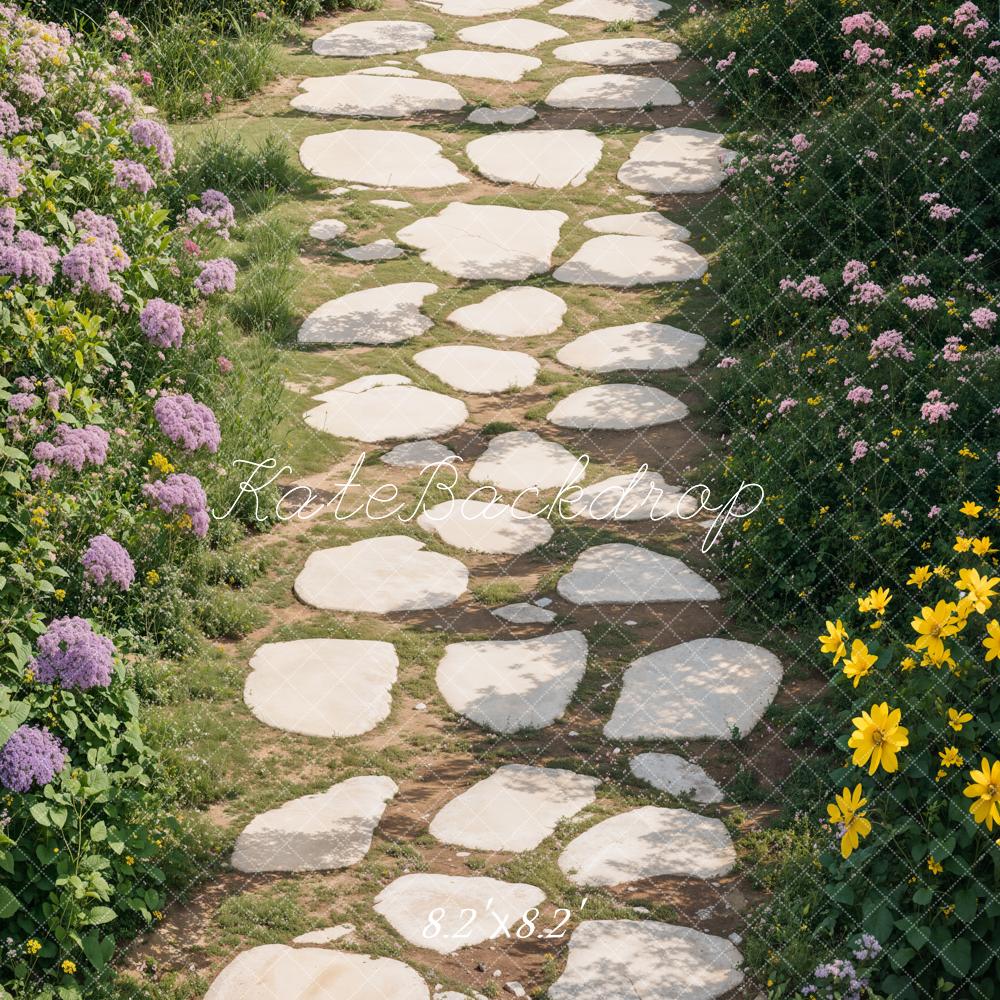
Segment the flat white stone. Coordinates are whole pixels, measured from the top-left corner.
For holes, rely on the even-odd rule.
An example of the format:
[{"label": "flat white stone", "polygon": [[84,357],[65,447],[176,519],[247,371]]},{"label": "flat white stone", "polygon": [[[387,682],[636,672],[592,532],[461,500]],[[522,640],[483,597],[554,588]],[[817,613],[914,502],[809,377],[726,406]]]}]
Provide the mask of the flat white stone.
[{"label": "flat white stone", "polygon": [[581,922],[571,935],[567,967],[548,991],[549,1000],[713,1000],[738,986],[743,980],[741,953],[728,940],[689,928],[655,921],[599,920]]},{"label": "flat white stone", "polygon": [[492,108],[482,107],[478,108],[468,115],[466,120],[474,124],[487,125],[501,124],[506,125],[515,125],[522,124],[534,118],[538,115],[531,107],[517,105],[506,108]]},{"label": "flat white stone", "polygon": [[466,498],[448,500],[424,511],[416,521],[423,530],[435,533],[447,544],[470,551],[488,554],[523,554],[548,541],[554,532],[548,520],[499,502],[489,503]]},{"label": "flat white stone", "polygon": [[579,390],[559,401],[547,417],[550,423],[564,428],[599,430],[622,430],[655,426],[683,419],[688,415],[688,408],[683,402],[655,387],[617,383],[589,387]]},{"label": "flat white stone", "polygon": [[399,247],[392,241],[388,239],[381,239],[371,243],[340,251],[341,255],[358,262],[365,262],[389,260],[395,259],[404,255],[405,251]]},{"label": "flat white stone", "polygon": [[[450,954],[462,948],[480,944],[516,925],[528,909],[538,906],[545,898],[543,890],[526,883],[510,883],[487,877],[452,876],[425,873],[405,874],[385,887],[374,899],[374,910],[385,918],[402,937],[413,945],[442,954]],[[437,910],[444,910],[439,922],[440,932],[431,935],[423,933],[429,924],[429,914]]]},{"label": "flat white stone", "polygon": [[302,142],[299,156],[304,167],[316,176],[383,187],[440,188],[468,182],[454,164],[442,156],[440,144],[417,133],[370,128],[366,129],[347,129],[309,136]]},{"label": "flat white stone", "polygon": [[504,339],[540,336],[553,332],[561,326],[567,307],[566,302],[559,296],[547,290],[528,286],[504,289],[489,296],[479,302],[459,308],[450,314],[446,319],[467,330]]},{"label": "flat white stone", "polygon": [[600,779],[561,769],[512,764],[505,765],[446,804],[432,820],[428,831],[441,842],[476,850],[520,852],[534,849],[552,833],[559,822],[574,815],[593,802]]},{"label": "flat white stone", "polygon": [[[615,603],[631,604],[666,601],[708,601],[720,599],[717,589],[675,557],[663,555],[641,547],[624,543],[612,543],[588,548],[578,557],[571,571],[559,579],[557,590],[562,597],[574,604],[587,605]],[[713,678],[705,677],[705,683],[712,684]]]},{"label": "flat white stone", "polygon": [[579,631],[568,631],[525,640],[460,642],[448,645],[437,670],[437,684],[450,707],[479,725],[501,733],[544,728],[561,716],[584,675],[587,657],[587,641]]},{"label": "flat white stone", "polygon": [[636,190],[657,194],[678,193],[701,193],[717,189],[724,179],[724,167],[736,154],[721,145],[722,134],[683,127],[670,127],[642,137],[632,151],[629,158],[618,171],[618,180]]},{"label": "flat white stone", "polygon": [[325,945],[341,939],[350,935],[356,930],[353,924],[342,924],[332,927],[319,929],[302,934],[293,939],[293,944],[312,945]]},{"label": "flat white stone", "polygon": [[459,111],[465,104],[465,100],[455,88],[443,82],[421,79],[402,79],[394,78],[346,75],[306,78],[299,85],[303,92],[292,99],[291,106],[297,110],[316,115],[385,118],[404,118],[428,111]]},{"label": "flat white stone", "polygon": [[288,871],[312,871],[345,868],[362,860],[370,848],[374,831],[388,803],[399,789],[390,778],[383,776],[362,776],[348,779],[333,786],[325,792],[292,800],[275,809],[256,816],[239,835],[232,856],[232,867],[243,872]]},{"label": "flat white stone", "polygon": [[627,195],[624,200],[643,206],[653,206],[654,202],[642,195]]},{"label": "flat white stone", "polygon": [[472,44],[523,51],[531,50],[544,42],[568,36],[566,31],[545,23],[525,18],[513,18],[505,20],[490,22],[461,29],[457,32],[457,36],[461,41]]},{"label": "flat white stone", "polygon": [[272,944],[253,948],[238,955],[217,977],[205,996],[205,1000],[330,1000],[421,1000],[429,1000],[429,991],[423,980],[413,969],[394,959],[355,954],[322,948],[292,948],[284,945]]},{"label": "flat white stone", "polygon": [[595,232],[611,234],[655,237],[668,240],[688,240],[691,235],[689,230],[671,221],[658,212],[641,212],[606,216],[584,222],[585,227]]},{"label": "flat white stone", "polygon": [[492,610],[494,616],[506,621],[516,624],[546,624],[555,620],[556,614],[530,603],[520,602]]},{"label": "flat white stone", "polygon": [[488,483],[507,490],[554,489],[564,484],[571,485],[583,478],[585,470],[574,455],[558,443],[544,440],[533,431],[512,431],[492,437],[486,450],[475,462],[468,475],[473,482]]},{"label": "flat white stone", "polygon": [[560,46],[552,53],[558,60],[600,66],[623,66],[676,61],[680,53],[680,47],[674,43],[652,38],[636,37],[632,38],[596,39]]},{"label": "flat white stone", "polygon": [[334,240],[343,234],[347,229],[347,225],[339,220],[333,219],[322,219],[312,224],[309,230],[309,234],[312,238],[323,241]]},{"label": "flat white stone", "polygon": [[438,285],[426,282],[407,282],[381,286],[350,293],[325,303],[312,312],[299,329],[297,337],[299,343],[320,344],[364,343],[374,345],[398,343],[423,333],[433,325],[433,321],[420,312],[420,306],[426,297],[438,292]]},{"label": "flat white stone", "polygon": [[357,394],[365,392],[373,388],[384,386],[400,386],[410,384],[411,380],[406,376],[388,373],[362,376],[338,387],[338,391]]},{"label": "flat white stone", "polygon": [[415,71],[393,66],[379,66],[350,71],[350,75],[380,76],[406,78],[413,78],[420,75]]},{"label": "flat white stone", "polygon": [[591,170],[599,163],[604,145],[598,137],[583,129],[565,129],[498,133],[478,138],[467,144],[466,153],[480,174],[498,183],[519,183],[535,187],[557,189],[584,184]]},{"label": "flat white stone", "polygon": [[539,362],[529,354],[513,351],[505,351],[473,345],[445,345],[424,350],[413,356],[415,362],[450,386],[464,392],[475,394],[490,394],[531,386],[537,377]]},{"label": "flat white stone", "polygon": [[517,281],[547,271],[551,265],[551,255],[559,239],[559,230],[569,216],[558,210],[529,210],[497,205],[475,205],[453,202],[436,216],[420,219],[399,231],[397,236],[403,243],[422,249],[421,259],[439,269],[456,277],[472,279],[498,279]]},{"label": "flat white stone", "polygon": [[582,488],[567,499],[570,512],[587,520],[627,522],[646,520],[659,520],[692,514],[699,506],[698,501],[666,483],[661,475],[647,470],[612,477]]},{"label": "flat white stone", "polygon": [[630,762],[630,769],[635,777],[662,791],[677,797],[690,796],[696,803],[711,804],[722,802],[724,797],[721,788],[700,766],[677,755],[671,754],[647,752],[634,757]]},{"label": "flat white stone", "polygon": [[690,280],[700,278],[708,269],[708,261],[686,243],[643,236],[617,235],[602,235],[588,240],[571,258],[552,273],[556,280],[577,285],[601,285],[613,287],[627,287]]},{"label": "flat white stone", "polygon": [[417,62],[427,70],[442,75],[451,75],[508,82],[517,82],[527,73],[539,68],[543,63],[536,57],[511,53],[485,52],[478,50],[444,50],[417,56]]},{"label": "flat white stone", "polygon": [[637,109],[649,106],[656,107],[679,105],[682,98],[674,84],[655,77],[605,73],[582,77],[573,77],[558,84],[544,100],[547,105],[557,108],[585,110],[590,109]]},{"label": "flat white stone", "polygon": [[411,203],[406,201],[391,199],[374,199],[368,204],[375,206],[395,210],[399,210],[412,207]]},{"label": "flat white stone", "polygon": [[321,404],[303,414],[306,423],[313,428],[333,435],[370,443],[392,440],[420,439],[448,433],[462,424],[468,417],[468,411],[462,400],[406,384],[372,386],[362,391],[334,389],[314,397]]},{"label": "flat white stone", "polygon": [[694,739],[701,738],[730,739],[734,728],[745,735],[758,722],[776,694],[782,677],[781,661],[766,649],[745,642],[704,637],[644,656],[633,662],[625,672],[622,692],[604,732],[612,739]]},{"label": "flat white stone", "polygon": [[542,0],[419,0],[425,7],[432,7],[442,14],[463,17],[480,17],[511,13],[526,8],[535,6]]},{"label": "flat white stone", "polygon": [[368,57],[424,49],[434,37],[434,29],[429,25],[421,22],[392,20],[373,20],[369,21],[356,21],[333,30],[314,40],[312,44],[313,51],[318,55],[345,57]]},{"label": "flat white stone", "polygon": [[660,0],[569,0],[571,1],[550,9],[549,14],[576,17],[584,17],[611,23],[621,21],[643,22],[653,20],[672,6]]},{"label": "flat white stone", "polygon": [[589,371],[603,373],[625,370],[659,371],[686,367],[696,361],[705,345],[704,337],[665,324],[639,322],[631,324],[594,330],[568,343],[557,352],[557,359],[564,365]]},{"label": "flat white stone", "polygon": [[390,466],[408,468],[422,468],[452,459],[457,461],[457,456],[446,446],[432,440],[419,440],[402,443],[396,446],[381,457],[381,461]]},{"label": "flat white stone", "polygon": [[736,856],[730,835],[720,820],[699,815],[687,810],[645,806],[607,819],[590,828],[570,842],[558,859],[558,865],[574,884],[582,886],[611,886],[642,879],[670,875],[712,879],[728,873],[735,866]]}]

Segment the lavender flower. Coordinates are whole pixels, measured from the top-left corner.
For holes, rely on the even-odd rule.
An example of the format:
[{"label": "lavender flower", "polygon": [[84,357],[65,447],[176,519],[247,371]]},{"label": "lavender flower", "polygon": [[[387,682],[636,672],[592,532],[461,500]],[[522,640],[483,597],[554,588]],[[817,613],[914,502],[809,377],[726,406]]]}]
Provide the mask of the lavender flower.
[{"label": "lavender flower", "polygon": [[47,245],[41,236],[28,230],[22,230],[7,245],[0,245],[0,274],[11,274],[18,282],[31,281],[41,286],[48,286],[54,279],[53,265],[59,256],[55,249]]},{"label": "lavender flower", "polygon": [[235,264],[231,259],[223,257],[208,261],[202,265],[202,271],[194,281],[194,286],[200,294],[207,297],[217,292],[233,292],[235,288],[237,268]]},{"label": "lavender flower", "polygon": [[20,182],[20,178],[26,170],[26,165],[19,159],[8,157],[2,149],[0,149],[0,194],[13,198],[21,194],[24,189]]},{"label": "lavender flower", "polygon": [[41,101],[46,95],[44,83],[40,77],[34,74],[26,73],[18,77],[16,82],[18,90],[34,103]]},{"label": "lavender flower", "polygon": [[134,142],[140,146],[154,150],[163,168],[168,170],[172,166],[175,158],[174,148],[167,130],[160,124],[151,120],[143,119],[135,122],[130,128],[129,133]]},{"label": "lavender flower", "polygon": [[128,590],[135,577],[135,566],[127,550],[106,534],[101,534],[91,539],[86,550],[81,557],[85,578],[101,587],[109,580],[118,585],[121,590]]},{"label": "lavender flower", "polygon": [[111,244],[120,244],[121,240],[117,224],[112,217],[98,214],[88,209],[84,209],[74,214],[73,219],[74,225],[85,235],[106,241]]},{"label": "lavender flower", "polygon": [[213,453],[217,451],[221,438],[219,427],[213,411],[207,406],[194,400],[189,394],[162,396],[154,405],[154,413],[163,434],[189,451],[193,451],[203,446]]},{"label": "lavender flower", "polygon": [[17,134],[21,131],[21,122],[16,109],[13,105],[0,97],[0,138],[8,138]]},{"label": "lavender flower", "polygon": [[160,298],[154,298],[147,301],[140,315],[140,326],[143,333],[150,342],[161,348],[180,346],[184,333],[182,314],[181,308]]},{"label": "lavender flower", "polygon": [[46,631],[37,640],[38,655],[29,665],[37,681],[44,684],[60,683],[63,687],[84,690],[97,686],[108,687],[111,681],[115,648],[111,640],[94,632],[89,622],[79,617],[64,617],[51,622]]},{"label": "lavender flower", "polygon": [[234,224],[235,216],[234,209],[229,199],[222,193],[213,189],[207,189],[201,195],[199,205],[190,207],[187,212],[187,221],[189,225],[194,226],[202,225],[209,229],[213,230],[224,239],[229,239],[230,233],[230,227]]},{"label": "lavender flower", "polygon": [[13,792],[26,793],[34,787],[44,787],[62,770],[66,762],[65,750],[60,742],[45,729],[22,724],[14,731],[0,750],[0,785]]},{"label": "lavender flower", "polygon": [[133,102],[133,96],[130,90],[126,87],[120,84],[112,83],[106,89],[105,93],[111,103],[124,107],[130,106]]},{"label": "lavender flower", "polygon": [[61,424],[56,428],[54,444],[50,442],[38,442],[33,450],[32,454],[35,459],[44,463],[70,467],[79,473],[87,463],[98,466],[103,465],[107,458],[109,435],[103,428],[93,425],[82,427],[70,427],[65,424]]},{"label": "lavender flower", "polygon": [[123,272],[131,263],[129,257],[120,246],[94,236],[88,236],[74,247],[62,258],[61,267],[63,275],[74,285],[74,291],[79,291],[82,287],[86,287],[95,294],[109,294],[112,298],[116,298],[112,290],[111,272]]},{"label": "lavender flower", "polygon": [[180,510],[189,518],[194,534],[199,537],[206,535],[208,530],[207,498],[200,482],[197,477],[184,473],[172,473],[164,479],[144,485],[143,492],[146,497],[157,505],[163,513],[172,514]]},{"label": "lavender flower", "polygon": [[40,398],[36,394],[25,392],[12,394],[8,400],[8,405],[11,411],[15,413],[22,414],[33,408],[40,402]]},{"label": "lavender flower", "polygon": [[16,212],[13,206],[4,206],[0,208],[0,245],[9,243],[13,241],[15,228],[16,216]]},{"label": "lavender flower", "polygon": [[124,189],[135,188],[140,194],[146,194],[155,186],[155,182],[145,166],[131,159],[121,159],[113,161],[114,181],[115,186]]}]

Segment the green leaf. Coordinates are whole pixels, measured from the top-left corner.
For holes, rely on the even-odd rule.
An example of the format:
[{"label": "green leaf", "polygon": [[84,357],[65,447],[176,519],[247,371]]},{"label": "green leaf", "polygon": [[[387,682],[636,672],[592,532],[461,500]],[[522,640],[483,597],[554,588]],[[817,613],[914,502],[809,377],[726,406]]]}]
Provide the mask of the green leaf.
[{"label": "green leaf", "polygon": [[919,950],[927,944],[930,939],[930,927],[922,926],[908,928],[905,935],[907,942],[911,945],[914,950]]},{"label": "green leaf", "polygon": [[50,814],[50,807],[48,803],[44,802],[36,802],[30,807],[29,812],[33,819],[41,826],[48,827],[52,825]]},{"label": "green leaf", "polygon": [[0,919],[8,919],[19,909],[21,905],[19,901],[7,887],[0,885]]},{"label": "green leaf", "polygon": [[968,972],[971,966],[971,944],[968,938],[952,938],[942,952],[942,962],[947,973],[963,978]]},{"label": "green leaf", "polygon": [[915,891],[913,895],[913,902],[919,906],[924,906],[930,904],[934,894],[932,888],[924,886]]},{"label": "green leaf", "polygon": [[89,918],[90,925],[99,925],[111,922],[117,918],[117,913],[109,907],[105,906],[97,906],[90,911]]},{"label": "green leaf", "polygon": [[158,290],[158,285],[155,277],[152,272],[145,268],[141,268],[139,272],[149,287],[154,290]]},{"label": "green leaf", "polygon": [[966,923],[970,922],[975,915],[978,907],[978,898],[975,889],[963,889],[956,892],[954,900],[955,906],[955,912],[959,919]]},{"label": "green leaf", "polygon": [[92,840],[96,842],[101,842],[107,839],[107,835],[108,833],[106,823],[102,820],[94,824],[91,828],[90,835]]}]

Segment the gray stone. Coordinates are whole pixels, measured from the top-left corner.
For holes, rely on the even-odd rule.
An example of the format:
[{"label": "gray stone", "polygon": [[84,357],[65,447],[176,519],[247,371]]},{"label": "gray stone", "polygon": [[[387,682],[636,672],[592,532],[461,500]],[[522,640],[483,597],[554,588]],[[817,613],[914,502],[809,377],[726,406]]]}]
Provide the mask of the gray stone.
[{"label": "gray stone", "polygon": [[488,125],[502,124],[511,126],[525,123],[535,118],[537,114],[532,108],[520,105],[516,105],[508,108],[495,108],[481,107],[476,109],[468,115],[466,120],[473,124]]},{"label": "gray stone", "polygon": [[700,766],[677,755],[661,753],[647,752],[637,756],[630,761],[630,768],[634,776],[660,790],[676,797],[690,796],[694,801],[703,804],[713,804],[723,801],[723,792],[716,782]]},{"label": "gray stone", "polygon": [[357,76],[346,74],[339,76],[305,78],[299,85],[303,92],[292,99],[291,106],[297,110],[312,114],[331,116],[386,118],[407,118],[427,111],[459,111],[465,106],[465,100],[455,88],[443,82],[420,79],[403,79],[387,77]]},{"label": "gray stone", "polygon": [[426,297],[439,291],[437,285],[425,282],[406,282],[380,286],[349,293],[327,302],[312,312],[303,323],[298,333],[298,342],[308,344],[334,344],[361,343],[374,345],[398,343],[423,333],[433,325],[433,321],[420,312],[420,306]]},{"label": "gray stone", "polygon": [[512,431],[492,437],[485,452],[477,459],[469,473],[469,478],[474,482],[486,482],[503,489],[516,490],[553,489],[566,484],[571,485],[583,478],[585,468],[575,456],[558,443],[544,440],[533,431]]},{"label": "gray stone", "polygon": [[708,261],[686,243],[643,236],[621,235],[602,235],[589,240],[580,247],[571,259],[556,269],[552,274],[556,280],[578,285],[603,285],[613,287],[628,287],[691,280],[701,277],[708,269]]},{"label": "gray stone", "polygon": [[337,28],[314,40],[312,44],[313,51],[318,55],[358,58],[424,49],[434,36],[434,29],[425,23],[409,21],[374,20],[370,21],[356,21]]},{"label": "gray stone", "polygon": [[579,390],[559,401],[546,418],[558,427],[597,430],[623,430],[655,426],[684,419],[688,414],[688,408],[683,402],[655,387],[617,383],[609,383]]},{"label": "gray stone", "polygon": [[583,129],[561,129],[497,133],[475,139],[467,145],[466,152],[480,174],[497,183],[517,183],[535,187],[557,189],[584,184],[590,171],[600,162],[603,144],[598,137]]},{"label": "gray stone", "polygon": [[405,201],[393,199],[374,199],[368,204],[393,210],[399,210],[412,207],[411,203]]},{"label": "gray stone", "polygon": [[381,239],[368,244],[340,251],[341,255],[357,262],[365,262],[391,260],[403,256],[405,251],[388,239]]},{"label": "gray stone", "polygon": [[665,324],[640,322],[631,324],[594,330],[565,345],[557,353],[557,359],[567,366],[600,373],[628,370],[659,371],[686,367],[696,361],[705,345],[704,337]]},{"label": "gray stone", "polygon": [[573,77],[558,84],[545,99],[545,103],[551,107],[566,109],[585,110],[593,109],[622,110],[649,107],[675,106],[681,103],[681,95],[671,82],[652,77],[611,73],[604,73],[583,77]]},{"label": "gray stone", "polygon": [[494,616],[514,624],[548,624],[556,618],[556,614],[530,603],[516,603],[492,610]]}]

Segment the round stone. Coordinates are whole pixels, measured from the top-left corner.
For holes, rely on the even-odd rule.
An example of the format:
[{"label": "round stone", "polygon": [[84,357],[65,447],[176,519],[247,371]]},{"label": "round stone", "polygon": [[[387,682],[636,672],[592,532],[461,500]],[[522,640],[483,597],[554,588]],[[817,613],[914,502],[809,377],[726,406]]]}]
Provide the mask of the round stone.
[{"label": "round stone", "polygon": [[730,835],[720,820],[702,816],[685,810],[645,806],[610,818],[590,828],[570,842],[558,859],[558,865],[574,884],[587,887],[608,886],[668,875],[711,879],[727,874],[735,866],[736,856]]},{"label": "round stone", "polygon": [[414,132],[372,129],[346,129],[306,137],[300,148],[300,159],[304,167],[316,176],[389,188],[436,188],[468,183],[454,164],[442,156],[440,144]]},{"label": "round stone", "polygon": [[535,187],[557,189],[584,184],[591,170],[597,165],[602,155],[603,143],[598,137],[585,130],[571,129],[567,130],[544,130],[500,133],[475,139],[467,145],[466,152],[480,174],[497,183],[518,183]]},{"label": "round stone", "polygon": [[205,995],[205,1000],[261,1000],[279,997],[283,1000],[331,1000],[330,985],[334,983],[338,1000],[429,1000],[429,991],[423,980],[413,969],[394,959],[368,956],[320,948],[292,948],[285,945],[271,944],[253,948],[238,955],[217,977]]},{"label": "round stone", "polygon": [[386,776],[362,776],[348,779],[333,786],[325,792],[292,800],[275,809],[256,816],[238,836],[231,861],[232,867],[243,872],[284,871],[288,872],[330,870],[348,867],[362,860],[370,848],[374,831],[388,802],[398,791],[396,784]]},{"label": "round stone", "polygon": [[553,832],[560,821],[574,815],[593,802],[600,779],[561,769],[512,764],[501,767],[489,777],[477,783],[444,806],[431,822],[429,832],[440,841],[473,850],[521,852],[534,849]]},{"label": "round stone", "polygon": [[461,642],[448,645],[437,671],[437,684],[450,707],[470,720],[495,732],[508,733],[547,727],[563,714],[586,669],[588,642],[579,631],[569,631],[526,640]]},{"label": "round stone", "polygon": [[340,251],[341,255],[357,262],[365,262],[391,260],[403,256],[405,251],[388,239],[382,239],[371,243]]},{"label": "round stone", "polygon": [[623,430],[655,426],[684,419],[688,414],[688,408],[683,402],[655,387],[617,383],[611,383],[581,389],[559,401],[547,417],[548,421],[559,427],[592,430]]},{"label": "round stone", "polygon": [[[571,571],[560,578],[556,588],[560,596],[574,604],[589,605],[618,603],[627,604],[668,601],[712,601],[720,599],[716,588],[676,558],[626,543],[612,543],[589,548],[578,557]],[[665,694],[672,699],[676,692],[668,689]],[[713,684],[713,678],[705,677],[705,684]]]},{"label": "round stone", "polygon": [[603,235],[587,240],[571,259],[553,271],[553,278],[574,285],[601,285],[613,287],[628,287],[691,280],[701,277],[708,269],[708,261],[686,243],[645,236]]},{"label": "round stone", "polygon": [[705,637],[649,654],[634,661],[625,672],[621,694],[604,732],[610,739],[732,739],[735,730],[744,735],[756,725],[776,694],[782,677],[782,667],[777,657],[762,647],[739,641]]},{"label": "round stone", "polygon": [[458,456],[444,445],[432,440],[419,440],[399,444],[381,457],[381,461],[391,466],[406,468],[424,468],[451,460],[458,460]]},{"label": "round stone", "polygon": [[427,70],[442,75],[452,75],[509,82],[517,82],[527,73],[539,68],[542,64],[540,59],[535,57],[508,53],[485,52],[477,50],[444,50],[417,56],[417,62]]},{"label": "round stone", "polygon": [[535,118],[537,113],[530,107],[519,105],[506,108],[492,108],[482,107],[478,108],[468,115],[466,120],[473,124],[486,125],[502,124],[511,126],[525,123]]},{"label": "round stone", "polygon": [[557,359],[564,365],[589,371],[603,373],[625,370],[661,371],[686,367],[696,361],[705,345],[704,337],[664,324],[639,322],[626,325],[594,330],[565,345],[557,353]]},{"label": "round stone", "polygon": [[[546,897],[542,890],[527,883],[510,883],[486,877],[449,876],[437,874],[419,873],[404,875],[391,883],[375,897],[374,907],[408,943],[442,954],[450,954],[462,948],[480,944],[504,933],[520,921],[527,910],[540,904]],[[443,910],[440,919],[431,924],[429,914]],[[424,933],[429,927],[435,928],[435,933]]]},{"label": "round stone", "polygon": [[423,350],[413,357],[415,362],[450,386],[464,392],[475,394],[490,394],[527,387],[534,383],[539,369],[539,362],[530,355],[514,351],[505,351],[470,345],[446,345]]},{"label": "round stone", "polygon": [[651,38],[637,37],[633,38],[597,39],[565,45],[556,48],[552,54],[561,61],[576,62],[599,66],[625,66],[676,61],[680,53],[680,47],[673,43]]},{"label": "round stone", "polygon": [[314,397],[321,405],[305,412],[304,419],[308,425],[319,431],[368,443],[390,440],[420,439],[448,433],[462,424],[468,417],[468,410],[461,400],[404,383],[384,385],[371,384],[360,387],[350,383]]},{"label": "round stone", "polygon": [[536,6],[541,0],[418,0],[425,6],[435,8],[440,14],[462,17],[484,17],[510,13],[530,7]]},{"label": "round stone", "polygon": [[540,336],[553,332],[561,326],[567,307],[565,301],[559,296],[547,290],[528,286],[504,289],[491,295],[479,302],[459,308],[447,317],[448,321],[472,332],[482,333],[502,339]]},{"label": "round stone", "polygon": [[661,475],[647,470],[611,477],[578,490],[569,501],[570,513],[588,520],[630,522],[644,520],[660,521],[669,517],[688,516],[696,511],[700,505],[692,497],[679,492],[677,488],[666,483]]},{"label": "round stone", "polygon": [[628,160],[618,171],[618,180],[636,190],[659,194],[703,193],[716,189],[724,179],[724,167],[736,154],[721,146],[722,134],[689,128],[672,127],[644,136],[633,149]]},{"label": "round stone", "polygon": [[397,678],[398,657],[391,643],[379,641],[315,638],[265,644],[256,651],[250,661],[251,672],[245,682],[244,701],[258,719],[269,726],[310,736],[339,737],[356,736],[369,731],[388,716],[391,708],[391,689]]},{"label": "round stone", "polygon": [[299,329],[297,339],[301,344],[335,344],[358,343],[374,345],[398,343],[423,333],[433,325],[433,321],[419,311],[424,298],[439,291],[437,285],[425,282],[408,282],[381,286],[350,293],[325,303],[310,314]]},{"label": "round stone", "polygon": [[502,489],[528,491],[552,489],[576,483],[584,476],[585,468],[575,456],[558,443],[545,440],[532,431],[512,431],[492,437],[486,450],[475,462],[469,473],[470,481],[490,483]]},{"label": "round stone", "polygon": [[347,229],[347,225],[339,220],[333,219],[322,219],[312,224],[309,229],[309,234],[312,238],[323,241],[328,241],[336,239],[342,235]]},{"label": "round stone", "polygon": [[422,250],[421,259],[439,269],[456,277],[478,280],[484,279],[521,280],[547,271],[551,265],[551,255],[559,239],[560,228],[569,216],[558,210],[530,210],[497,205],[474,205],[454,202],[450,204],[436,216],[421,219],[402,229],[397,235],[401,241]]},{"label": "round stone", "polygon": [[674,754],[646,752],[635,757],[630,761],[630,770],[635,777],[662,791],[679,798],[688,796],[698,803],[711,804],[722,802],[724,797],[719,785],[698,765]]},{"label": "round stone", "polygon": [[584,226],[595,232],[611,234],[654,237],[667,240],[688,240],[692,234],[686,228],[672,222],[658,212],[640,212],[606,216],[584,222]]},{"label": "round stone", "polygon": [[422,529],[436,534],[447,544],[470,551],[488,554],[523,554],[548,541],[554,532],[546,519],[498,502],[488,503],[466,498],[448,500],[425,511],[418,517],[417,522]]},{"label": "round stone", "polygon": [[580,922],[570,939],[568,960],[564,971],[547,992],[550,1000],[664,1000],[714,1000],[738,986],[743,980],[741,954],[730,941],[689,928],[655,921],[597,920]]},{"label": "round stone", "polygon": [[493,616],[514,624],[548,624],[556,618],[556,613],[533,604],[521,602],[498,608],[492,611]]},{"label": "round stone", "polygon": [[297,110],[316,115],[385,118],[407,118],[427,111],[459,111],[465,104],[464,97],[451,85],[438,81],[389,77],[358,76],[347,74],[339,76],[306,78],[299,85],[303,92],[292,99],[291,106]]},{"label": "round stone", "polygon": [[546,23],[524,18],[512,18],[505,20],[485,23],[459,30],[457,36],[461,41],[471,44],[522,51],[528,51],[545,42],[568,36],[567,32]]},{"label": "round stone", "polygon": [[333,30],[314,40],[312,44],[313,51],[318,55],[358,58],[424,49],[434,37],[434,29],[427,23],[410,21],[377,20],[373,21],[356,21]]},{"label": "round stone", "polygon": [[619,110],[651,107],[673,106],[682,103],[678,89],[671,83],[654,77],[607,73],[583,77],[573,77],[557,85],[544,100],[551,107],[577,110],[600,109]]},{"label": "round stone", "polygon": [[380,614],[438,608],[453,603],[466,590],[469,570],[458,560],[438,553],[424,551],[424,542],[405,536],[384,536],[312,552],[294,583],[295,594],[304,603],[317,609]]}]

